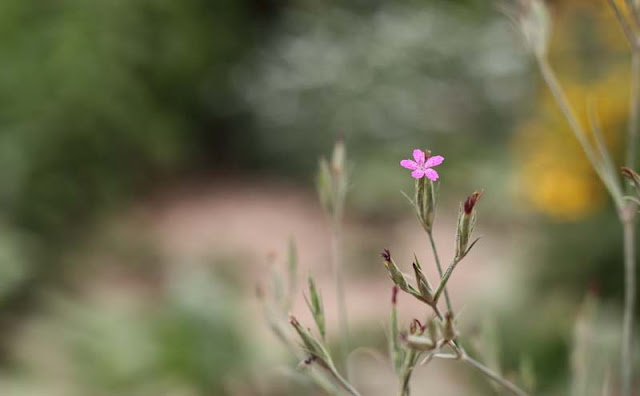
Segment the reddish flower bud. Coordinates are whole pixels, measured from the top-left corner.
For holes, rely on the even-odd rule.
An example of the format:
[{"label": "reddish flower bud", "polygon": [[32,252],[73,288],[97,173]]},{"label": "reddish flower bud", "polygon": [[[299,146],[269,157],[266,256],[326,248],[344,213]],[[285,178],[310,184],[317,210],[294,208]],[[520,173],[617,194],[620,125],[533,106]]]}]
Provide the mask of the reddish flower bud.
[{"label": "reddish flower bud", "polygon": [[391,261],[390,251],[387,249],[383,249],[383,253],[382,251],[381,256],[385,261]]},{"label": "reddish flower bud", "polygon": [[477,202],[480,198],[483,192],[483,191],[477,192],[479,191],[476,191],[467,198],[464,203],[464,210],[467,215],[470,215],[474,208]]}]

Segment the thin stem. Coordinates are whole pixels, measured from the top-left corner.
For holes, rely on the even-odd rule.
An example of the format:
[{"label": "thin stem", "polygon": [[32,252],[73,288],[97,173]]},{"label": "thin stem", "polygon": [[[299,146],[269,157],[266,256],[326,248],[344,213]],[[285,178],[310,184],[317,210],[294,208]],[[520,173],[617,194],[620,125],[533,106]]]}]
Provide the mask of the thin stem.
[{"label": "thin stem", "polygon": [[599,163],[588,140],[585,132],[568,100],[568,99],[546,57],[536,57],[543,77],[564,116],[567,120],[576,138],[582,147],[587,157],[595,169]]},{"label": "thin stem", "polygon": [[626,6],[629,12],[632,16],[634,22],[636,26],[640,26],[640,14],[637,7],[634,3],[634,0],[625,0]]},{"label": "thin stem", "polygon": [[347,379],[349,377],[347,359],[350,347],[350,338],[347,313],[346,308],[346,300],[344,286],[344,280],[342,262],[341,258],[342,250],[341,244],[342,240],[342,235],[340,221],[335,218],[331,226],[331,259],[335,281],[337,301],[337,307],[339,318],[339,322],[340,334],[342,335],[340,353],[342,363],[343,361]]},{"label": "thin stem", "polygon": [[625,284],[625,299],[623,323],[622,345],[621,350],[621,371],[622,391],[621,395],[626,396],[631,395],[633,376],[633,335],[635,318],[636,292],[635,239],[635,230],[636,226],[634,221],[635,203],[631,206],[627,208],[631,213],[623,224],[624,252]]},{"label": "thin stem", "polygon": [[630,118],[628,126],[628,142],[625,165],[628,167],[635,170],[637,161],[638,132],[640,112],[640,50],[636,49],[632,52],[631,73],[631,79]]},{"label": "thin stem", "polygon": [[461,259],[454,259],[452,263],[451,263],[442,277],[440,283],[437,288],[434,294],[434,304],[437,304],[439,298],[443,291],[445,291],[445,297],[446,295],[446,285],[454,270],[457,265],[461,260]]},{"label": "thin stem", "polygon": [[332,373],[342,387],[346,390],[353,396],[360,396],[359,392],[344,378],[340,375],[338,371],[334,369],[335,370],[331,370]]},{"label": "thin stem", "polygon": [[618,6],[614,0],[607,0],[615,15],[630,45],[633,49],[638,46],[635,38],[635,34],[632,28],[629,24],[621,9]]},{"label": "thin stem", "polygon": [[[621,353],[621,388],[623,396],[631,396],[633,377],[633,336],[635,320],[636,292],[636,255],[635,248],[636,218],[637,204],[628,201],[620,215],[623,227],[624,255],[625,283],[625,293],[623,323]],[[636,46],[632,52],[631,70],[630,117],[628,126],[626,166],[634,170],[637,163],[638,130],[640,115],[640,49]],[[637,16],[637,10],[634,9],[634,16]],[[631,189],[630,183],[628,189]]]},{"label": "thin stem", "polygon": [[[435,242],[433,237],[432,232],[428,232],[428,234],[433,253],[436,263],[437,268],[440,278],[440,282],[442,282],[443,276],[443,272]],[[445,299],[448,311],[453,313],[452,304],[448,292],[445,286],[444,291]],[[437,294],[434,300],[437,305]]]},{"label": "thin stem", "polygon": [[491,379],[499,384],[514,394],[520,396],[527,396],[528,394],[523,390],[491,370],[479,362],[470,357],[465,353],[463,353],[461,359],[463,361],[467,363],[474,368],[487,377]]},{"label": "thin stem", "polygon": [[543,78],[550,90],[559,107],[566,119],[569,125],[571,130],[581,146],[587,158],[612,197],[618,209],[622,207],[622,199],[617,191],[609,185],[610,178],[605,174],[601,166],[601,161],[597,156],[590,143],[585,132],[567,98],[565,93],[558,80],[546,57],[542,56],[536,58]]},{"label": "thin stem", "polygon": [[[606,169],[601,168],[601,163],[596,156],[554,73],[545,57],[536,57],[543,77],[569,124],[576,138],[581,145],[587,157],[615,202],[623,226],[624,244],[625,298],[621,352],[621,380],[622,396],[629,396],[631,392],[633,367],[632,361],[633,333],[633,327],[635,320],[636,291],[635,278],[636,271],[635,264],[635,213],[637,208],[634,203],[624,202],[621,192],[612,187],[617,184],[609,184],[612,180],[616,180],[613,175],[606,175]],[[640,50],[635,33],[631,34],[624,19],[618,15],[619,9],[613,6],[616,15],[631,42],[632,48],[632,71],[630,113],[626,159],[626,163],[629,168],[634,169],[636,163],[640,114]],[[639,25],[638,11],[629,1],[635,24]]]},{"label": "thin stem", "polygon": [[409,382],[411,379],[411,374],[413,374],[413,370],[420,355],[420,353],[413,350],[409,352],[409,356],[407,359],[408,365],[404,369],[400,385],[400,396],[409,396],[411,393],[411,389],[409,386]]}]

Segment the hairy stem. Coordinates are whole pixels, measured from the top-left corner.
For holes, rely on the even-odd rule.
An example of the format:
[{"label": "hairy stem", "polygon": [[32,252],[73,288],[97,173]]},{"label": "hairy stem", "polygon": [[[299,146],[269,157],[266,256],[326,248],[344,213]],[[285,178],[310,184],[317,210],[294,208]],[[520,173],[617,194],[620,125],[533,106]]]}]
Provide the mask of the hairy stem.
[{"label": "hairy stem", "polygon": [[[442,282],[443,276],[443,271],[437,250],[435,242],[433,237],[432,232],[428,232],[429,238],[436,264],[440,279],[440,282]],[[445,299],[448,311],[453,313],[452,304],[448,292],[445,286],[444,291]],[[437,305],[437,295],[435,299]]]},{"label": "hairy stem", "polygon": [[515,395],[522,396],[527,396],[528,394],[524,391],[512,383],[479,362],[470,357],[466,353],[462,353],[461,360],[465,362],[487,377],[491,379],[505,388]]},{"label": "hairy stem", "polygon": [[331,226],[331,258],[335,282],[337,301],[337,307],[339,318],[339,325],[341,337],[340,360],[344,365],[346,377],[349,378],[347,359],[350,347],[350,338],[346,305],[346,300],[344,286],[344,281],[342,261],[342,233],[340,221],[335,219]]}]

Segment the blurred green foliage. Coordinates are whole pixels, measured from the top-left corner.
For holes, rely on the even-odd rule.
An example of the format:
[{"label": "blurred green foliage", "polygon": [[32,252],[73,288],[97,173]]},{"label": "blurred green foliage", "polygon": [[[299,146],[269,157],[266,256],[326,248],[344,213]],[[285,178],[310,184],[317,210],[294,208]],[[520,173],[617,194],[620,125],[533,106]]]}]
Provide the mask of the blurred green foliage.
[{"label": "blurred green foliage", "polygon": [[0,180],[0,217],[6,231],[1,234],[3,284],[0,305],[0,322],[11,324],[14,317],[8,314],[29,310],[34,290],[47,282],[65,277],[63,255],[70,249],[81,244],[93,221],[116,211],[133,197],[148,195],[147,191],[165,181],[220,165],[224,158],[219,155],[231,147],[225,136],[239,133],[243,125],[234,121],[240,111],[231,88],[229,75],[234,64],[256,43],[259,36],[278,13],[277,2],[268,0],[224,1],[187,0],[178,2],[165,0],[28,2],[10,0],[0,3]]}]

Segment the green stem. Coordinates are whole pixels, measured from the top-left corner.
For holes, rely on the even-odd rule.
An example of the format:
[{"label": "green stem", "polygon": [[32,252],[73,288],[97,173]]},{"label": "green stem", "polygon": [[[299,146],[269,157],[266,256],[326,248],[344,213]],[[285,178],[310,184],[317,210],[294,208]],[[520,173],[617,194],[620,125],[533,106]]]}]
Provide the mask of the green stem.
[{"label": "green stem", "polygon": [[462,259],[454,259],[452,263],[451,263],[442,277],[440,283],[437,288],[434,294],[434,304],[437,304],[439,298],[444,290],[446,297],[446,285],[454,270],[457,265]]},{"label": "green stem", "polygon": [[[601,162],[596,156],[579,122],[546,57],[537,57],[542,76],[569,124],[571,129],[597,174],[599,175],[615,202],[623,226],[624,244],[625,295],[621,357],[621,396],[631,396],[633,366],[632,362],[633,330],[636,300],[635,235],[635,213],[637,209],[636,204],[624,202],[618,182],[612,183],[613,175],[607,175],[601,166]],[[637,40],[634,34],[632,38],[632,71],[630,111],[626,160],[627,167],[633,169],[636,164],[638,137],[638,129],[640,117],[640,49],[638,49]]]},{"label": "green stem", "polygon": [[587,135],[579,121],[568,99],[546,57],[536,57],[542,76],[557,104],[568,123],[572,132],[582,148],[586,156],[593,168],[600,178],[614,201],[619,211],[623,206],[623,201],[621,192],[618,184],[609,182],[612,180],[618,180],[618,178],[611,175],[606,174],[602,166],[601,161],[597,156],[587,137]]},{"label": "green stem", "polygon": [[491,379],[505,388],[515,395],[520,396],[527,396],[528,394],[524,391],[511,382],[507,380],[501,376],[479,362],[470,357],[463,351],[461,358],[461,360],[468,364],[487,377]]},{"label": "green stem", "polygon": [[[633,371],[633,336],[635,320],[636,292],[636,249],[635,242],[637,205],[629,201],[620,215],[623,227],[624,257],[625,281],[625,293],[621,353],[621,396],[628,396],[632,394]],[[631,72],[630,117],[628,127],[626,162],[627,167],[634,169],[637,163],[638,132],[640,112],[640,51],[636,45],[632,50]],[[632,184],[628,183],[628,192]]]},{"label": "green stem", "polygon": [[625,281],[625,292],[621,354],[621,395],[628,396],[632,394],[633,371],[633,336],[635,320],[636,293],[635,234],[636,223],[635,218],[636,204],[631,203],[627,209],[629,213],[623,223],[624,257]]},{"label": "green stem", "polygon": [[338,382],[347,392],[353,396],[360,396],[359,392],[344,378],[341,376],[337,370],[333,369],[334,370],[330,370]]},{"label": "green stem", "polygon": [[631,69],[631,81],[630,104],[630,117],[628,126],[627,149],[625,165],[634,170],[635,170],[637,163],[638,132],[640,112],[640,49],[634,49],[632,54]]},{"label": "green stem", "polygon": [[345,294],[343,269],[341,257],[342,250],[341,246],[342,236],[340,221],[334,218],[331,228],[331,258],[335,281],[337,301],[337,306],[339,317],[339,326],[341,335],[340,360],[344,366],[346,377],[349,378],[347,358],[350,348],[350,336],[348,322],[348,317],[346,309],[346,299]]},{"label": "green stem", "polygon": [[410,396],[410,380],[419,356],[419,352],[413,350],[409,352],[410,354],[407,359],[408,365],[403,369],[403,373],[401,381],[401,386],[399,396]]},{"label": "green stem", "polygon": [[[428,234],[433,253],[440,278],[441,279],[440,284],[442,284],[443,272],[435,242],[433,237],[432,232],[428,232]],[[449,312],[453,312],[452,308],[452,304],[449,296],[448,291],[445,286],[444,291],[447,308]],[[436,305],[437,303],[437,294],[434,299]]]}]

